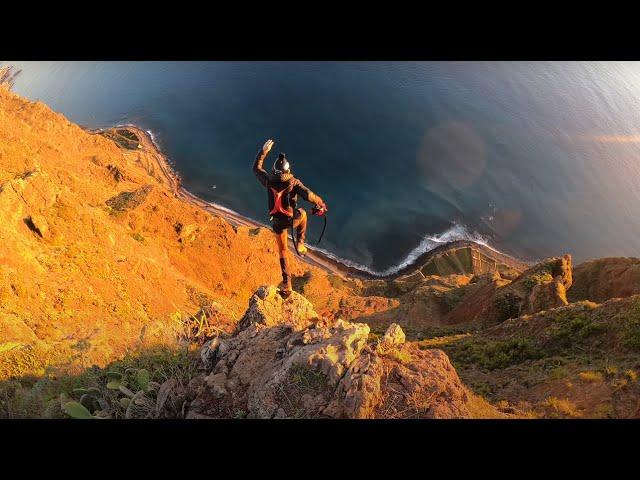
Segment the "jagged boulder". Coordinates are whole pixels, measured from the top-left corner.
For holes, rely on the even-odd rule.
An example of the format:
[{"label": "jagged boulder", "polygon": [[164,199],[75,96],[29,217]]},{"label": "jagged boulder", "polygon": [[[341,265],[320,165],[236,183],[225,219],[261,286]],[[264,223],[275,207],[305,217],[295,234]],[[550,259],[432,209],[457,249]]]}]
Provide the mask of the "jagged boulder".
[{"label": "jagged boulder", "polygon": [[[421,350],[415,345],[406,343],[404,333],[398,325],[392,324],[377,345],[369,344],[369,325],[362,323],[354,323],[341,320],[329,321],[322,319],[310,323],[313,310],[307,308],[287,309],[277,302],[278,307],[265,313],[265,308],[274,308],[266,300],[272,297],[273,287],[263,287],[252,298],[243,323],[234,336],[209,342],[202,354],[209,374],[203,378],[200,393],[188,409],[194,414],[214,417],[287,418],[463,418],[476,416],[472,396],[460,381],[446,354],[439,350]],[[302,296],[294,301],[298,306],[304,305],[305,300]],[[489,407],[494,417],[501,415]],[[286,316],[278,317],[278,312],[285,312]]]},{"label": "jagged boulder", "polygon": [[[382,355],[368,349],[362,354],[347,372],[338,386],[332,400],[322,414],[336,418],[471,418],[477,416],[471,403],[471,395],[463,385],[445,353],[441,350],[421,350],[413,345],[406,344]],[[494,411],[494,416],[500,415]]]},{"label": "jagged boulder", "polygon": [[261,286],[249,300],[249,307],[240,321],[237,326],[238,332],[245,329],[252,323],[268,326],[281,325],[290,325],[296,330],[300,330],[310,325],[318,316],[314,309],[313,305],[304,297],[294,291],[286,300],[281,296],[277,288],[273,286]]},{"label": "jagged boulder", "polygon": [[514,318],[521,315],[530,314],[563,306],[568,304],[566,291],[572,286],[572,273],[571,256],[567,254],[562,257],[555,257],[539,263],[524,272],[512,282],[495,290],[491,295],[489,306],[480,318],[485,323],[498,323],[510,318]]},{"label": "jagged boulder", "polygon": [[572,285],[573,280],[571,260],[571,256],[567,254],[562,257],[550,259],[535,266],[513,282],[514,287],[524,286],[524,294],[525,298],[520,313],[528,314],[559,307],[568,304],[566,292]]},{"label": "jagged boulder", "polygon": [[405,343],[406,337],[404,332],[400,326],[396,323],[392,323],[387,329],[385,333],[378,343],[378,350],[385,350]]},{"label": "jagged boulder", "polygon": [[282,359],[265,372],[251,387],[247,398],[250,417],[261,418],[315,417],[324,416],[323,412],[332,396],[332,392],[351,365],[361,354],[366,345],[370,327],[361,323],[350,323],[339,320],[332,326],[317,326],[289,337],[281,352]]},{"label": "jagged boulder", "polygon": [[555,279],[550,282],[534,285],[527,298],[526,305],[523,314],[530,314],[563,306],[568,304],[565,284],[559,280]]}]

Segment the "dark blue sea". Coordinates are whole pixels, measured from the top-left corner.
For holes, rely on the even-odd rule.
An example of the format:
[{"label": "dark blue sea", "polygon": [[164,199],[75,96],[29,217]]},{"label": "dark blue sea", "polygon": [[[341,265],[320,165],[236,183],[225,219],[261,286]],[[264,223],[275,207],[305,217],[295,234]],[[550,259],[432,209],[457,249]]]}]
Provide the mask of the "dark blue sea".
[{"label": "dark blue sea", "polygon": [[[265,223],[268,219],[265,195],[251,171],[252,160],[266,138],[276,141],[268,166],[280,150],[287,153],[296,176],[325,199],[330,209],[327,230],[320,246],[334,255],[376,271],[389,271],[445,241],[467,237],[528,261],[571,252],[576,262],[600,256],[640,256],[640,64],[630,62],[83,62],[10,62],[21,70],[13,90],[33,100],[41,100],[76,123],[93,128],[132,123],[150,131],[182,177],[184,186],[198,196]],[[312,217],[309,238],[312,246],[321,228],[321,221]]]}]

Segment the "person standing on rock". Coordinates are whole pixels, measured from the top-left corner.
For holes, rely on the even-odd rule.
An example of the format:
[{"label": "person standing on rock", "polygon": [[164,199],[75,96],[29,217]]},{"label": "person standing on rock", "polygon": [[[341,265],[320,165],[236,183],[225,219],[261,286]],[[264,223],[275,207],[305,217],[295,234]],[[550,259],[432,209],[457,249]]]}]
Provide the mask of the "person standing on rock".
[{"label": "person standing on rock", "polygon": [[298,254],[304,256],[307,250],[304,244],[307,225],[307,214],[303,208],[297,208],[297,194],[305,200],[327,210],[326,205],[320,196],[316,195],[291,173],[290,165],[284,153],[280,153],[274,163],[270,174],[265,171],[263,167],[264,161],[274,144],[274,140],[268,139],[257,154],[253,167],[253,171],[259,181],[267,190],[269,214],[273,230],[276,236],[283,281],[280,291],[284,299],[292,293],[291,277],[289,269],[287,229],[292,226],[296,231],[296,249]]}]

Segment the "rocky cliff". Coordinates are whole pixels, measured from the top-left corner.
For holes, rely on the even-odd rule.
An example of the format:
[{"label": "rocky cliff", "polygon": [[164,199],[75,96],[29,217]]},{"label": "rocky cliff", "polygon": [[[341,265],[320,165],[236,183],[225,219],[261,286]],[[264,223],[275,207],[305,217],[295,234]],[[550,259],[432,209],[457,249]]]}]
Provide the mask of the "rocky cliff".
[{"label": "rocky cliff", "polygon": [[640,288],[639,259],[599,259],[573,267],[570,255],[552,258],[531,266],[470,242],[455,242],[425,254],[418,263],[390,278],[371,278],[312,255],[307,264],[292,256],[295,294],[286,302],[274,291],[280,275],[272,233],[256,224],[213,208],[181,189],[166,160],[142,132],[132,127],[89,133],[39,102],[30,102],[0,87],[0,417],[208,418],[212,417],[313,418],[634,417],[638,413],[638,296]]}]

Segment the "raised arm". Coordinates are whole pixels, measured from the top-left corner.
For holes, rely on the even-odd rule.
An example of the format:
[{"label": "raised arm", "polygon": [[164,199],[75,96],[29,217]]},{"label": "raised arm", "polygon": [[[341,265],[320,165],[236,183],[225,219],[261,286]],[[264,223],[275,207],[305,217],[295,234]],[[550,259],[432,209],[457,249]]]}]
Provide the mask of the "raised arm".
[{"label": "raised arm", "polygon": [[273,140],[269,139],[265,143],[262,148],[258,153],[254,162],[252,169],[258,180],[263,186],[267,187],[268,176],[267,172],[264,170],[263,165],[265,159],[274,144]]}]

